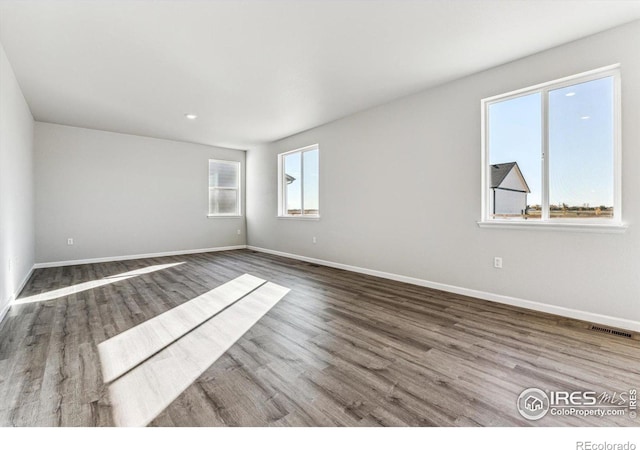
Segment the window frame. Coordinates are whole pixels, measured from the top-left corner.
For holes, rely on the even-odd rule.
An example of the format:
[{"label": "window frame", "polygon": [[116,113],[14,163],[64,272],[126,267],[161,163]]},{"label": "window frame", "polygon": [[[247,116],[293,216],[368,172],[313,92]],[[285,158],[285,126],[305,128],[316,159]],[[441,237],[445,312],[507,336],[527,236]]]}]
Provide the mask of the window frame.
[{"label": "window frame", "polygon": [[[278,154],[278,203],[277,218],[308,220],[320,220],[320,151],[319,144],[317,143]],[[285,157],[297,153],[301,153],[301,215],[287,214],[286,210],[287,204],[287,196],[286,181],[284,165]],[[318,151],[318,214],[304,214],[304,153],[314,150]]]},{"label": "window frame", "polygon": [[[627,227],[622,223],[621,178],[622,169],[621,130],[621,86],[620,63],[604,67],[486,98],[481,100],[481,144],[482,149],[481,160],[482,167],[481,172],[481,220],[477,223],[481,226],[496,226],[510,228],[531,228],[588,231],[620,231]],[[611,76],[613,80],[613,199],[614,214],[612,218],[584,219],[572,218],[554,219],[550,217],[549,188],[549,92],[555,90]],[[489,162],[489,107],[494,104],[535,93],[541,93],[541,138],[542,146],[540,155],[542,174],[542,215],[540,219],[530,220],[522,218],[491,218],[492,199],[489,185],[491,178]]]},{"label": "window frame", "polygon": [[[208,159],[208,211],[207,218],[237,218],[242,217],[242,164],[240,161],[215,159]],[[211,186],[209,181],[211,162],[217,163],[234,164],[237,169],[237,182],[236,187],[219,187]],[[236,211],[230,214],[224,213],[212,213],[210,209],[211,205],[211,194],[212,190],[231,190],[237,192],[237,204]]]}]

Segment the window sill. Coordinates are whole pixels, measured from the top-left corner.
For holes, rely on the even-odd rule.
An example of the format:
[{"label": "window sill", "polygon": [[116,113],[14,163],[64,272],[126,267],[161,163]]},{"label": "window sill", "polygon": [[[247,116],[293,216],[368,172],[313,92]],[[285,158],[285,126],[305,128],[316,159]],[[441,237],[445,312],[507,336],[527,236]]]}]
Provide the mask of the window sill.
[{"label": "window sill", "polygon": [[481,221],[477,222],[478,226],[482,228],[517,229],[556,231],[585,232],[598,233],[624,233],[628,227],[626,224],[616,223],[608,223],[604,224],[592,223],[578,223],[574,222],[570,223],[548,222],[519,221],[499,220]]},{"label": "window sill", "polygon": [[294,220],[313,221],[318,221],[320,220],[320,216],[293,216],[286,216],[280,215],[276,217],[278,218],[276,219],[290,219]]},{"label": "window sill", "polygon": [[213,215],[209,214],[208,213],[207,218],[211,218],[218,219],[218,218],[225,219],[236,219],[244,217],[241,215]]}]

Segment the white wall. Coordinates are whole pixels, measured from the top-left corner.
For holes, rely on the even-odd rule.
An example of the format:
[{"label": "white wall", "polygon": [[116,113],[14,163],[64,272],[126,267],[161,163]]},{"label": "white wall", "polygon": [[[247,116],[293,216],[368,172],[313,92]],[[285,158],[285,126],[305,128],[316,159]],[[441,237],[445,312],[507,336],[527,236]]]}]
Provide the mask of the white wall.
[{"label": "white wall", "polygon": [[[249,245],[349,265],[386,272],[502,296],[501,301],[527,300],[540,309],[581,317],[580,311],[602,316],[599,321],[640,330],[640,110],[640,22],[635,22],[372,109],[247,152]],[[481,197],[481,147],[480,99],[615,63],[622,63],[623,121],[623,220],[630,226],[625,234],[601,234],[570,232],[479,228]],[[320,144],[320,221],[277,219],[277,153],[316,143]],[[504,269],[493,269],[493,256],[503,256]]]},{"label": "white wall", "polygon": [[[208,159],[239,160],[244,168],[245,152],[221,148],[36,122],[35,130],[36,216],[36,262],[43,263],[124,256],[245,245],[245,218],[208,218]],[[67,246],[67,238],[74,238],[74,246]]]},{"label": "white wall", "polygon": [[34,216],[33,167],[33,130],[34,122],[28,106],[22,94],[4,50],[0,44],[0,321],[4,316],[10,303],[23,285],[34,264]]}]

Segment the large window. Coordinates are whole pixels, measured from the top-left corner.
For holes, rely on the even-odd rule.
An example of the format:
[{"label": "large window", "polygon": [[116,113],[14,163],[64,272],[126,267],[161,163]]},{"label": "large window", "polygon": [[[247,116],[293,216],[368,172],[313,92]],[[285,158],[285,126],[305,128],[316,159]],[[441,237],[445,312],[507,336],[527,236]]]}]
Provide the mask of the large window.
[{"label": "large window", "polygon": [[619,96],[619,73],[617,67],[606,68],[483,100],[483,222],[582,224],[615,224],[621,222],[620,199]]},{"label": "large window", "polygon": [[229,216],[241,216],[240,167],[240,163],[235,161],[209,160],[209,216],[214,217]]},{"label": "large window", "polygon": [[314,218],[319,217],[319,145],[313,145],[278,155],[279,173],[279,194],[278,215],[282,217],[291,217]]}]

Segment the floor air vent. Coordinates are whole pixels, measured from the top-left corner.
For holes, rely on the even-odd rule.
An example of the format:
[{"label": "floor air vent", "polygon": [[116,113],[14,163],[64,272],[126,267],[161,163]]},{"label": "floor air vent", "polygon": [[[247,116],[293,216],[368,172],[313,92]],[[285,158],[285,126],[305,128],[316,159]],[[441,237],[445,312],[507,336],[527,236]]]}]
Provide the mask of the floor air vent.
[{"label": "floor air vent", "polygon": [[597,332],[609,334],[621,337],[629,338],[633,337],[631,333],[608,328],[595,325],[591,325],[591,330]]}]

